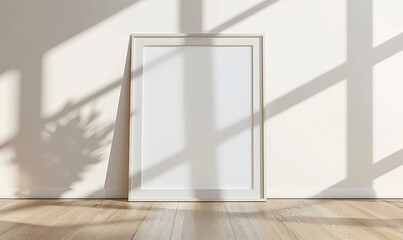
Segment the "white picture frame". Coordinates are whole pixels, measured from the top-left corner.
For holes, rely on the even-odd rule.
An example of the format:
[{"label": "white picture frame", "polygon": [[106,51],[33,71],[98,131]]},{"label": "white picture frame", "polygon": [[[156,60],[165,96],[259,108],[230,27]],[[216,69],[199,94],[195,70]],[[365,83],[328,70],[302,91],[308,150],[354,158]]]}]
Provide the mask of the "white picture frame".
[{"label": "white picture frame", "polygon": [[[264,131],[263,85],[264,81],[263,66],[263,34],[132,34],[130,113],[129,194],[128,201],[265,201]],[[217,120],[211,120],[205,113],[213,108],[223,125],[234,120],[237,115],[244,116],[242,120],[233,122],[228,128],[223,127],[216,135],[215,130],[210,133],[207,126],[214,125],[217,129]],[[222,82],[221,91],[208,90],[209,86],[215,84],[209,76]],[[239,85],[229,89],[235,89],[232,96],[231,90],[224,89],[232,79]],[[217,111],[215,105],[232,106],[231,110]],[[220,138],[230,142],[224,146],[213,141]],[[225,103],[220,105],[213,102],[213,97]],[[240,128],[241,134],[235,131],[230,135],[232,128]],[[190,174],[186,172],[190,165],[194,166]],[[220,165],[213,168],[216,158]],[[158,103],[164,115],[158,113]],[[215,171],[219,176],[212,175],[211,171]],[[227,101],[225,95],[233,97]],[[237,139],[228,141],[225,137]],[[227,80],[220,80],[220,75]],[[235,105],[237,100],[241,106]]]}]

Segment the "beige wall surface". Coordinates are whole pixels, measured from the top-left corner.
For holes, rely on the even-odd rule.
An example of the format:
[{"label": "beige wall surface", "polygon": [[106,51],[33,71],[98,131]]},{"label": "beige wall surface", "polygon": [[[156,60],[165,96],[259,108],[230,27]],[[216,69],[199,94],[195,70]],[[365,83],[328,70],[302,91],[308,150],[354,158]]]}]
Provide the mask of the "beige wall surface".
[{"label": "beige wall surface", "polygon": [[402,2],[397,0],[147,0],[93,1],[7,0],[0,2],[0,197],[126,197],[128,185],[128,136],[129,110],[129,77],[130,73],[129,36],[134,33],[265,33],[266,84],[265,89],[265,124],[266,188],[268,197],[403,197],[403,80],[403,27]]}]

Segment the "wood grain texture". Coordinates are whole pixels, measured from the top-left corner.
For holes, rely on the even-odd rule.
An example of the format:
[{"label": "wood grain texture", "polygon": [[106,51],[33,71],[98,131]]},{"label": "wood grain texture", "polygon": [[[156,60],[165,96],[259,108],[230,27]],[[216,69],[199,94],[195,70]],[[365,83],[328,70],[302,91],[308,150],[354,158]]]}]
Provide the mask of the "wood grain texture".
[{"label": "wood grain texture", "polygon": [[183,202],[179,204],[171,239],[234,239],[235,237],[223,202],[207,202],[203,203],[197,202]]},{"label": "wood grain texture", "polygon": [[83,199],[53,199],[17,200],[1,199],[0,204],[0,239],[41,239],[187,239],[339,239],[403,239],[403,200],[399,199],[356,199],[352,200],[334,199],[271,199],[264,202],[129,202],[125,200]]}]

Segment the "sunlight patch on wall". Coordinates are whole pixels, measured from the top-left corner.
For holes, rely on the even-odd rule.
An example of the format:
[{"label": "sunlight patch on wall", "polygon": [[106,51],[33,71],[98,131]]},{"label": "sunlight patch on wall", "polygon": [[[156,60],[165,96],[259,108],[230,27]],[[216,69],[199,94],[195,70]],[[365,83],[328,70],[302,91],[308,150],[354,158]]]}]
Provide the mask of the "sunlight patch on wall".
[{"label": "sunlight patch on wall", "polygon": [[0,145],[4,144],[6,141],[10,140],[15,137],[18,131],[18,127],[19,119],[18,121],[19,107],[19,100],[20,76],[20,72],[16,69],[12,69],[0,74]]},{"label": "sunlight patch on wall", "polygon": [[377,169],[384,174],[374,180],[374,187],[383,188],[401,188],[401,177],[403,174],[403,165],[401,159],[403,159],[403,110],[402,106],[403,98],[402,92],[403,88],[403,70],[401,66],[403,61],[403,51],[385,60],[378,64],[374,67],[374,128],[373,132],[374,150],[374,166],[382,166],[382,169]]},{"label": "sunlight patch on wall", "polygon": [[402,109],[403,95],[402,93],[403,89],[403,71],[402,67],[403,57],[403,51],[375,65],[374,70],[374,140],[374,163],[375,163],[396,152],[403,149],[403,107]]},{"label": "sunlight patch on wall", "polygon": [[403,16],[402,12],[403,6],[403,1],[397,0],[373,0],[373,12],[374,16],[373,25],[373,47],[377,46],[385,42],[402,33],[403,33]]},{"label": "sunlight patch on wall", "polygon": [[20,72],[16,69],[10,69],[0,75],[0,146],[2,146],[0,149],[0,188],[9,188],[16,183],[17,170],[15,165],[12,162],[16,155],[14,148],[8,143],[14,139],[18,133],[19,116],[19,108]]}]

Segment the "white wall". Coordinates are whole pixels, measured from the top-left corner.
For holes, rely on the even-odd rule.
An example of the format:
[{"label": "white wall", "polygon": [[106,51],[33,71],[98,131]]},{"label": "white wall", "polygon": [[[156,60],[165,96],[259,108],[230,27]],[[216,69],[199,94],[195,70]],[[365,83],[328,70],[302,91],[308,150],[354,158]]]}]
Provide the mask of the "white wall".
[{"label": "white wall", "polygon": [[191,32],[266,33],[266,69],[267,75],[266,96],[266,135],[267,191],[269,197],[314,197],[353,196],[403,197],[403,98],[401,93],[403,89],[403,16],[401,12],[403,5],[400,0],[263,0],[139,0],[97,1],[5,0],[0,3],[0,197],[127,197],[128,133],[128,52],[129,35],[133,33],[186,33]]}]

